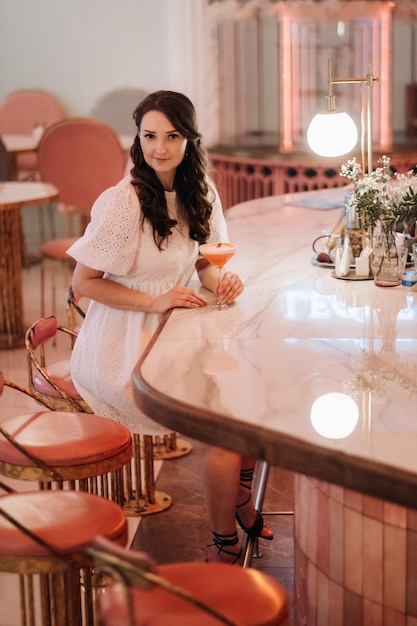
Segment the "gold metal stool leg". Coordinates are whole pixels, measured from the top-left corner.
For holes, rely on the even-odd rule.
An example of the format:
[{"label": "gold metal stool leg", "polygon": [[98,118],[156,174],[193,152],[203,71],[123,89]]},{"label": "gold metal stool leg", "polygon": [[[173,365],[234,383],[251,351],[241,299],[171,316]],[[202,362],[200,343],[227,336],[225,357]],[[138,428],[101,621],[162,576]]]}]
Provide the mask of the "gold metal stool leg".
[{"label": "gold metal stool leg", "polygon": [[154,457],[154,450],[153,437],[150,435],[145,435],[133,434],[133,453],[131,462],[126,465],[124,469],[125,487],[125,502],[123,506],[123,510],[127,516],[139,516],[157,513],[167,509],[172,503],[172,498],[167,493],[155,490]]},{"label": "gold metal stool leg", "polygon": [[153,436],[153,455],[155,460],[167,460],[184,456],[192,450],[192,446],[188,441],[178,438],[176,431],[163,436]]}]

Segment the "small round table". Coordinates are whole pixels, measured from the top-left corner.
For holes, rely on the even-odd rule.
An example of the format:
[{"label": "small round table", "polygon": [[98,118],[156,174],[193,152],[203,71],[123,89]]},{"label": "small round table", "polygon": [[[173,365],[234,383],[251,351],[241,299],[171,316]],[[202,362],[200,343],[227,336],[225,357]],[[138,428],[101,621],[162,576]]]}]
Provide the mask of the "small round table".
[{"label": "small round table", "polygon": [[18,172],[17,159],[18,155],[24,153],[34,153],[37,151],[40,137],[35,134],[22,135],[18,134],[3,134],[1,137],[9,157],[9,180],[16,180]]},{"label": "small round table", "polygon": [[22,244],[23,238],[21,212],[21,208],[29,205],[52,202],[58,198],[58,190],[51,184],[40,182],[13,182],[0,183],[0,349],[17,347],[23,345],[25,331],[23,311],[22,262]]}]

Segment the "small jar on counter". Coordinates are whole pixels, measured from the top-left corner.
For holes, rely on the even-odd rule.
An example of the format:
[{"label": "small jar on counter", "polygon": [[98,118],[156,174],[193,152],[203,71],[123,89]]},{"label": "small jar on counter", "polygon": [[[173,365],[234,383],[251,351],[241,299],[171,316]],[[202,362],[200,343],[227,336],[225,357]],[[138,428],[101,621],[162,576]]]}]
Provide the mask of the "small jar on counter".
[{"label": "small jar on counter", "polygon": [[402,275],[402,285],[407,287],[411,287],[415,285],[417,282],[417,272],[413,270],[409,270],[411,271],[405,271]]}]

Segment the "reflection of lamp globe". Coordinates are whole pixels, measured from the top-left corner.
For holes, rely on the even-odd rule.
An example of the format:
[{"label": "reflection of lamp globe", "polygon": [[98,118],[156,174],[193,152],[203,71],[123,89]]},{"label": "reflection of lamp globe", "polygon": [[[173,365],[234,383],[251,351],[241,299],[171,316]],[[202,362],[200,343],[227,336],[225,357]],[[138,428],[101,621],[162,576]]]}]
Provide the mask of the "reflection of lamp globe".
[{"label": "reflection of lamp globe", "polygon": [[318,397],[313,404],[311,410],[311,420],[314,430],[322,436],[331,439],[341,439],[349,436],[353,431],[358,423],[359,415],[358,406],[351,396],[342,393],[332,392]]},{"label": "reflection of lamp globe", "polygon": [[331,111],[325,111],[316,115],[312,120],[308,128],[307,135],[307,141],[309,146],[316,154],[326,157],[334,157],[346,154],[354,148],[358,140],[358,132],[355,124],[351,117],[345,112]]}]

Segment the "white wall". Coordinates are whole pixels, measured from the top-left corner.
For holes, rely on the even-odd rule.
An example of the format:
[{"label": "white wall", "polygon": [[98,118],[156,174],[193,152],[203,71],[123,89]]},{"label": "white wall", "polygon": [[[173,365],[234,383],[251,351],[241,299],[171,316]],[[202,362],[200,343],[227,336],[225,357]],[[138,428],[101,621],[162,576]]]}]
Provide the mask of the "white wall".
[{"label": "white wall", "polygon": [[[205,58],[208,53],[214,55],[212,37],[206,28],[205,0],[0,0],[0,99],[13,90],[24,88],[41,88],[53,93],[61,100],[68,116],[88,115],[99,97],[116,87],[133,86],[149,91],[160,89],[174,89],[187,94],[196,106],[200,127],[207,145],[219,142],[217,78],[213,58]],[[393,128],[402,130],[404,126],[404,86],[398,83],[401,74],[399,67],[409,68],[410,63],[404,64],[404,59],[409,59],[410,35],[399,34],[398,27],[394,33],[396,44],[393,57],[394,69]]]},{"label": "white wall", "polygon": [[37,88],[52,92],[60,99],[68,116],[88,116],[100,96],[117,87],[134,86],[150,92],[159,89],[171,89],[183,92],[190,97],[196,107],[200,129],[207,143],[217,140],[217,117],[213,113],[213,104],[207,106],[207,78],[204,68],[202,33],[205,0],[0,0],[0,99],[16,89]]},{"label": "white wall", "polygon": [[88,115],[97,99],[103,94],[116,87],[133,86],[152,91],[156,89],[173,88],[172,81],[169,86],[167,63],[170,26],[166,0],[0,0],[0,98],[14,90],[24,88],[40,88],[54,93],[62,102],[69,116]]}]

